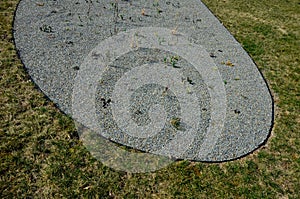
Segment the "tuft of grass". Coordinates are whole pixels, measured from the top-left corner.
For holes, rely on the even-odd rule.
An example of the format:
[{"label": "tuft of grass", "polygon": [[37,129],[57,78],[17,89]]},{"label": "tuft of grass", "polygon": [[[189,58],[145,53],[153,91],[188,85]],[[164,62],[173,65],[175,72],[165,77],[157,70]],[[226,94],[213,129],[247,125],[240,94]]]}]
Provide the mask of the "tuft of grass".
[{"label": "tuft of grass", "polygon": [[235,161],[217,164],[198,163],[186,161],[178,161],[168,167],[152,173],[142,174],[130,174],[122,172],[118,172],[106,167],[91,156],[78,138],[73,120],[63,114],[37,90],[30,80],[17,56],[11,34],[13,16],[18,0],[0,0],[0,141],[0,198],[24,198],[28,197],[45,198],[182,198],[299,198],[300,160],[300,146],[299,131],[300,127],[299,64],[300,41],[299,24],[299,1],[293,0],[288,1],[274,0],[254,0],[250,1],[238,0],[233,1],[215,0],[203,0],[251,55],[266,79],[274,96],[276,108],[276,119],[271,138],[266,145],[251,155]]}]

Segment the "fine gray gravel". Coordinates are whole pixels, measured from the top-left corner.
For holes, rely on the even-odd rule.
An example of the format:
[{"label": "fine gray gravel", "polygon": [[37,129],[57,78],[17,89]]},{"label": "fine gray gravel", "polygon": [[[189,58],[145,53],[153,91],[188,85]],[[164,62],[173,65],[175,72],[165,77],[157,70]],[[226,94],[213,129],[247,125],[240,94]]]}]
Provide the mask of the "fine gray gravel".
[{"label": "fine gray gravel", "polygon": [[61,110],[70,115],[80,123],[112,141],[143,151],[165,156],[200,161],[226,161],[244,156],[256,149],[267,140],[273,124],[273,101],[265,81],[250,57],[241,46],[200,0],[188,0],[184,1],[172,0],[147,1],[103,0],[94,1],[78,0],[40,0],[21,0],[16,11],[14,26],[14,39],[21,59],[35,83]]}]

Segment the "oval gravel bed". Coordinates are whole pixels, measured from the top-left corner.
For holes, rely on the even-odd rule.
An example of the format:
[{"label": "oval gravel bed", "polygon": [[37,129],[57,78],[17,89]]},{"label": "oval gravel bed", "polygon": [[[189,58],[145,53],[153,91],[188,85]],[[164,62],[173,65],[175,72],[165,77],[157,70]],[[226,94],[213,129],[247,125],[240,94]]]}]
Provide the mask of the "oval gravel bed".
[{"label": "oval gravel bed", "polygon": [[197,0],[178,1],[174,0],[145,1],[103,0],[94,1],[78,0],[21,0],[15,13],[14,28],[14,39],[21,60],[36,84],[62,111],[71,116],[83,126],[95,132],[100,136],[116,143],[148,153],[179,159],[214,162],[233,160],[247,155],[265,143],[270,133],[273,123],[273,101],[266,82],[251,58],[234,38],[201,1]]}]

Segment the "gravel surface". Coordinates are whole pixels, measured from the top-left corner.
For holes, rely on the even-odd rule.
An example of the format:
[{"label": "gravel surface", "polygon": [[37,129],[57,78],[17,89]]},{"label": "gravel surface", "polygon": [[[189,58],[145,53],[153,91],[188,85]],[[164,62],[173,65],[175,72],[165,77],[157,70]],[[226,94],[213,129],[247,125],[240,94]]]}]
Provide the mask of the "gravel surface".
[{"label": "gravel surface", "polygon": [[235,159],[248,154],[266,142],[273,124],[273,101],[266,83],[250,56],[201,1],[196,0],[176,1],[178,0],[160,1],[92,0],[40,0],[21,0],[15,14],[14,29],[14,39],[21,59],[29,74],[40,89],[65,113],[71,115],[74,119],[112,141],[143,151],[174,158],[202,161],[225,161]]}]

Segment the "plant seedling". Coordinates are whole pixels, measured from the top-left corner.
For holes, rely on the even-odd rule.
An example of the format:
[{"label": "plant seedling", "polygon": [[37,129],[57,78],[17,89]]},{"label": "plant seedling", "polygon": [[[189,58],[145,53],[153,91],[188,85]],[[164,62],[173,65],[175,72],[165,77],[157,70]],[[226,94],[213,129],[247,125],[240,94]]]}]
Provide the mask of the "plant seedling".
[{"label": "plant seedling", "polygon": [[179,57],[177,56],[172,56],[169,58],[165,57],[164,59],[164,63],[168,63],[169,64],[173,67],[175,68],[179,68],[181,67],[177,66],[178,60],[179,62]]},{"label": "plant seedling", "polygon": [[52,33],[53,31],[51,26],[47,25],[44,25],[40,27],[40,30],[46,33]]},{"label": "plant seedling", "polygon": [[187,78],[187,82],[192,85],[196,84],[188,77]]},{"label": "plant seedling", "polygon": [[228,67],[229,66],[233,67],[235,65],[229,60],[225,63]]},{"label": "plant seedling", "polygon": [[175,117],[170,120],[170,124],[176,129],[179,130],[180,129],[181,119],[176,117]]},{"label": "plant seedling", "polygon": [[174,68],[181,68],[177,66],[178,60],[179,62],[179,57],[177,56],[172,56],[171,59],[171,63]]}]

